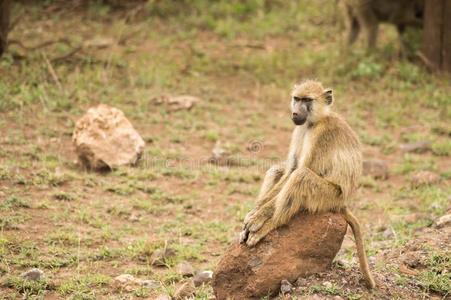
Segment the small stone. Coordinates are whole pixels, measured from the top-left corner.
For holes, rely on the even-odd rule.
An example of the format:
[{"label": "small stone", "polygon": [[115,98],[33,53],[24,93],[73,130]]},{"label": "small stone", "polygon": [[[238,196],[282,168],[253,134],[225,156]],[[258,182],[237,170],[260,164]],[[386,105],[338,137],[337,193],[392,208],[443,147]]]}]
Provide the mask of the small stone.
[{"label": "small stone", "polygon": [[327,281],[324,281],[322,285],[327,288],[331,288],[333,285],[331,282]]},{"label": "small stone", "polygon": [[134,222],[139,222],[140,220],[140,216],[137,214],[131,214],[128,219],[129,221]]},{"label": "small stone", "polygon": [[431,185],[439,182],[441,177],[437,174],[430,171],[422,171],[415,173],[410,179],[412,187],[416,188],[425,185]]},{"label": "small stone", "polygon": [[212,280],[213,276],[213,272],[211,271],[200,271],[202,272],[198,272],[193,278],[194,285],[197,287],[210,282]]},{"label": "small stone", "polygon": [[135,282],[135,279],[133,275],[129,274],[122,274],[114,278],[114,280],[122,284],[125,284]]},{"label": "small stone", "polygon": [[382,236],[386,239],[390,239],[394,237],[395,235],[392,229],[393,228],[387,227],[389,228],[386,228],[382,234]]},{"label": "small stone", "polygon": [[189,280],[178,287],[174,294],[174,299],[184,299],[185,297],[189,297],[193,295],[195,292],[195,288],[194,284],[192,280]]},{"label": "small stone", "polygon": [[387,179],[388,177],[388,167],[387,163],[383,160],[379,159],[369,159],[363,161],[363,175],[368,176],[370,176],[376,179]]},{"label": "small stone", "polygon": [[428,141],[417,141],[419,142],[414,142],[410,143],[402,144],[400,146],[401,151],[405,152],[422,153],[429,151],[431,148],[431,143]]},{"label": "small stone", "polygon": [[442,228],[450,225],[451,223],[451,214],[447,214],[437,219],[435,223],[437,228]]},{"label": "small stone", "polygon": [[185,261],[180,263],[176,266],[177,273],[180,275],[189,277],[194,275],[195,271],[191,264],[188,262]]},{"label": "small stone", "polygon": [[166,261],[166,259],[173,257],[176,255],[175,251],[169,248],[164,248],[162,249],[158,249],[153,252],[151,256],[151,264],[155,266],[167,266]]},{"label": "small stone", "polygon": [[171,297],[167,295],[162,294],[164,295],[158,295],[156,299],[154,300],[171,300]]},{"label": "small stone", "polygon": [[188,95],[175,96],[171,96],[163,95],[162,96],[152,99],[155,104],[166,104],[170,109],[174,111],[181,110],[189,110],[197,103],[201,101],[201,99],[200,98]]},{"label": "small stone", "polygon": [[160,287],[160,283],[154,280],[141,280],[140,283],[141,286],[151,289],[154,289]]},{"label": "small stone", "polygon": [[209,163],[214,165],[225,166],[230,166],[234,164],[233,160],[230,156],[230,154],[227,150],[222,147],[222,143],[218,140],[215,144],[210,157],[208,160]]},{"label": "small stone", "polygon": [[44,272],[41,270],[37,268],[33,268],[21,274],[20,276],[26,280],[37,281],[41,280],[44,276]]},{"label": "small stone", "polygon": [[283,295],[291,293],[293,289],[293,285],[287,280],[282,280],[281,283],[280,291]]},{"label": "small stone", "polygon": [[307,287],[309,282],[308,281],[306,278],[300,277],[296,280],[295,286],[296,285],[298,287]]}]

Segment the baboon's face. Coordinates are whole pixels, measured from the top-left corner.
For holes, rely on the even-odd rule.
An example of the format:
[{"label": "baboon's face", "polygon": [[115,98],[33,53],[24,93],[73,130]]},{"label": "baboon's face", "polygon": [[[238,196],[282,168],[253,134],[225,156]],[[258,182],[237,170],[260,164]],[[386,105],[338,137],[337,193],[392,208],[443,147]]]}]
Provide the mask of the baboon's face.
[{"label": "baboon's face", "polygon": [[293,96],[291,105],[292,109],[292,119],[296,126],[297,125],[303,125],[307,120],[309,114],[312,110],[313,104],[313,98],[307,97],[306,96],[302,97],[297,96]]},{"label": "baboon's face", "polygon": [[315,81],[306,81],[299,85],[296,85],[292,93],[291,109],[292,115],[292,120],[295,125],[302,125],[308,121],[313,122],[328,112],[330,106],[333,100],[332,90],[328,89],[324,89],[320,83]]}]

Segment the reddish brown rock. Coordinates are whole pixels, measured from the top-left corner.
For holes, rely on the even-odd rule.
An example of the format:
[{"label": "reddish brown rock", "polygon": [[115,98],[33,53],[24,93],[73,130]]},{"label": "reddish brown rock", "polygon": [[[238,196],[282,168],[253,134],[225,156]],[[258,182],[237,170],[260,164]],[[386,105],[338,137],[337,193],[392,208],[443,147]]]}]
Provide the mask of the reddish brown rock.
[{"label": "reddish brown rock", "polygon": [[324,271],[330,266],[343,241],[347,226],[346,222],[340,214],[328,213],[317,215],[313,215],[302,213],[295,218],[287,225],[272,232],[262,241],[252,248],[234,242],[221,259],[215,270],[212,284],[217,300],[228,299],[257,299],[262,296],[279,292],[280,284],[283,279],[293,282],[299,277],[305,276]]}]

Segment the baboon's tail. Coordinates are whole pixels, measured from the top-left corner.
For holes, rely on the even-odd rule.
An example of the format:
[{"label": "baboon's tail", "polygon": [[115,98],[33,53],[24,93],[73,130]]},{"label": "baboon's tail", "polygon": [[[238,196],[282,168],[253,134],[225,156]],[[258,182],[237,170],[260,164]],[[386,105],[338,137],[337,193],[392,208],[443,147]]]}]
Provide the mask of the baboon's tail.
[{"label": "baboon's tail", "polygon": [[369,269],[369,267],[363,241],[361,229],[360,225],[357,219],[351,212],[348,208],[344,208],[342,212],[344,217],[347,222],[351,226],[355,239],[356,245],[360,266],[361,271],[367,283],[368,287],[372,289],[376,287],[375,282]]}]

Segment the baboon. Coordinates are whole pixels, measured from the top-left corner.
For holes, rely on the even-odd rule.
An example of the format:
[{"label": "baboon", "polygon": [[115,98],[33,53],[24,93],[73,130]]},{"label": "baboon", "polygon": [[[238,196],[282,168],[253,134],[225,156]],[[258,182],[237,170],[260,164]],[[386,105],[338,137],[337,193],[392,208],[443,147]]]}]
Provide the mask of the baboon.
[{"label": "baboon", "polygon": [[405,31],[406,27],[421,27],[423,23],[424,0],[339,0],[339,4],[344,15],[347,34],[347,44],[352,45],[356,40],[361,29],[365,32],[367,39],[367,44],[368,50],[375,49],[377,37],[379,23],[389,23],[395,25],[400,37],[401,50],[404,48],[402,40],[402,35]]},{"label": "baboon", "polygon": [[375,283],[370,272],[364,248],[361,230],[358,221],[346,206],[347,200],[351,198],[358,185],[358,181],[362,167],[362,156],[358,137],[342,117],[330,109],[334,100],[332,89],[323,89],[322,84],[316,81],[308,80],[294,86],[291,103],[292,120],[296,126],[292,135],[288,156],[285,162],[270,168],[267,172],[257,199],[256,207],[245,217],[243,230],[240,237],[240,241],[252,247],[274,229],[288,223],[293,216],[300,211],[315,213],[332,211],[341,212],[347,222],[352,228],[355,238],[361,269],[369,287],[374,289]]}]

